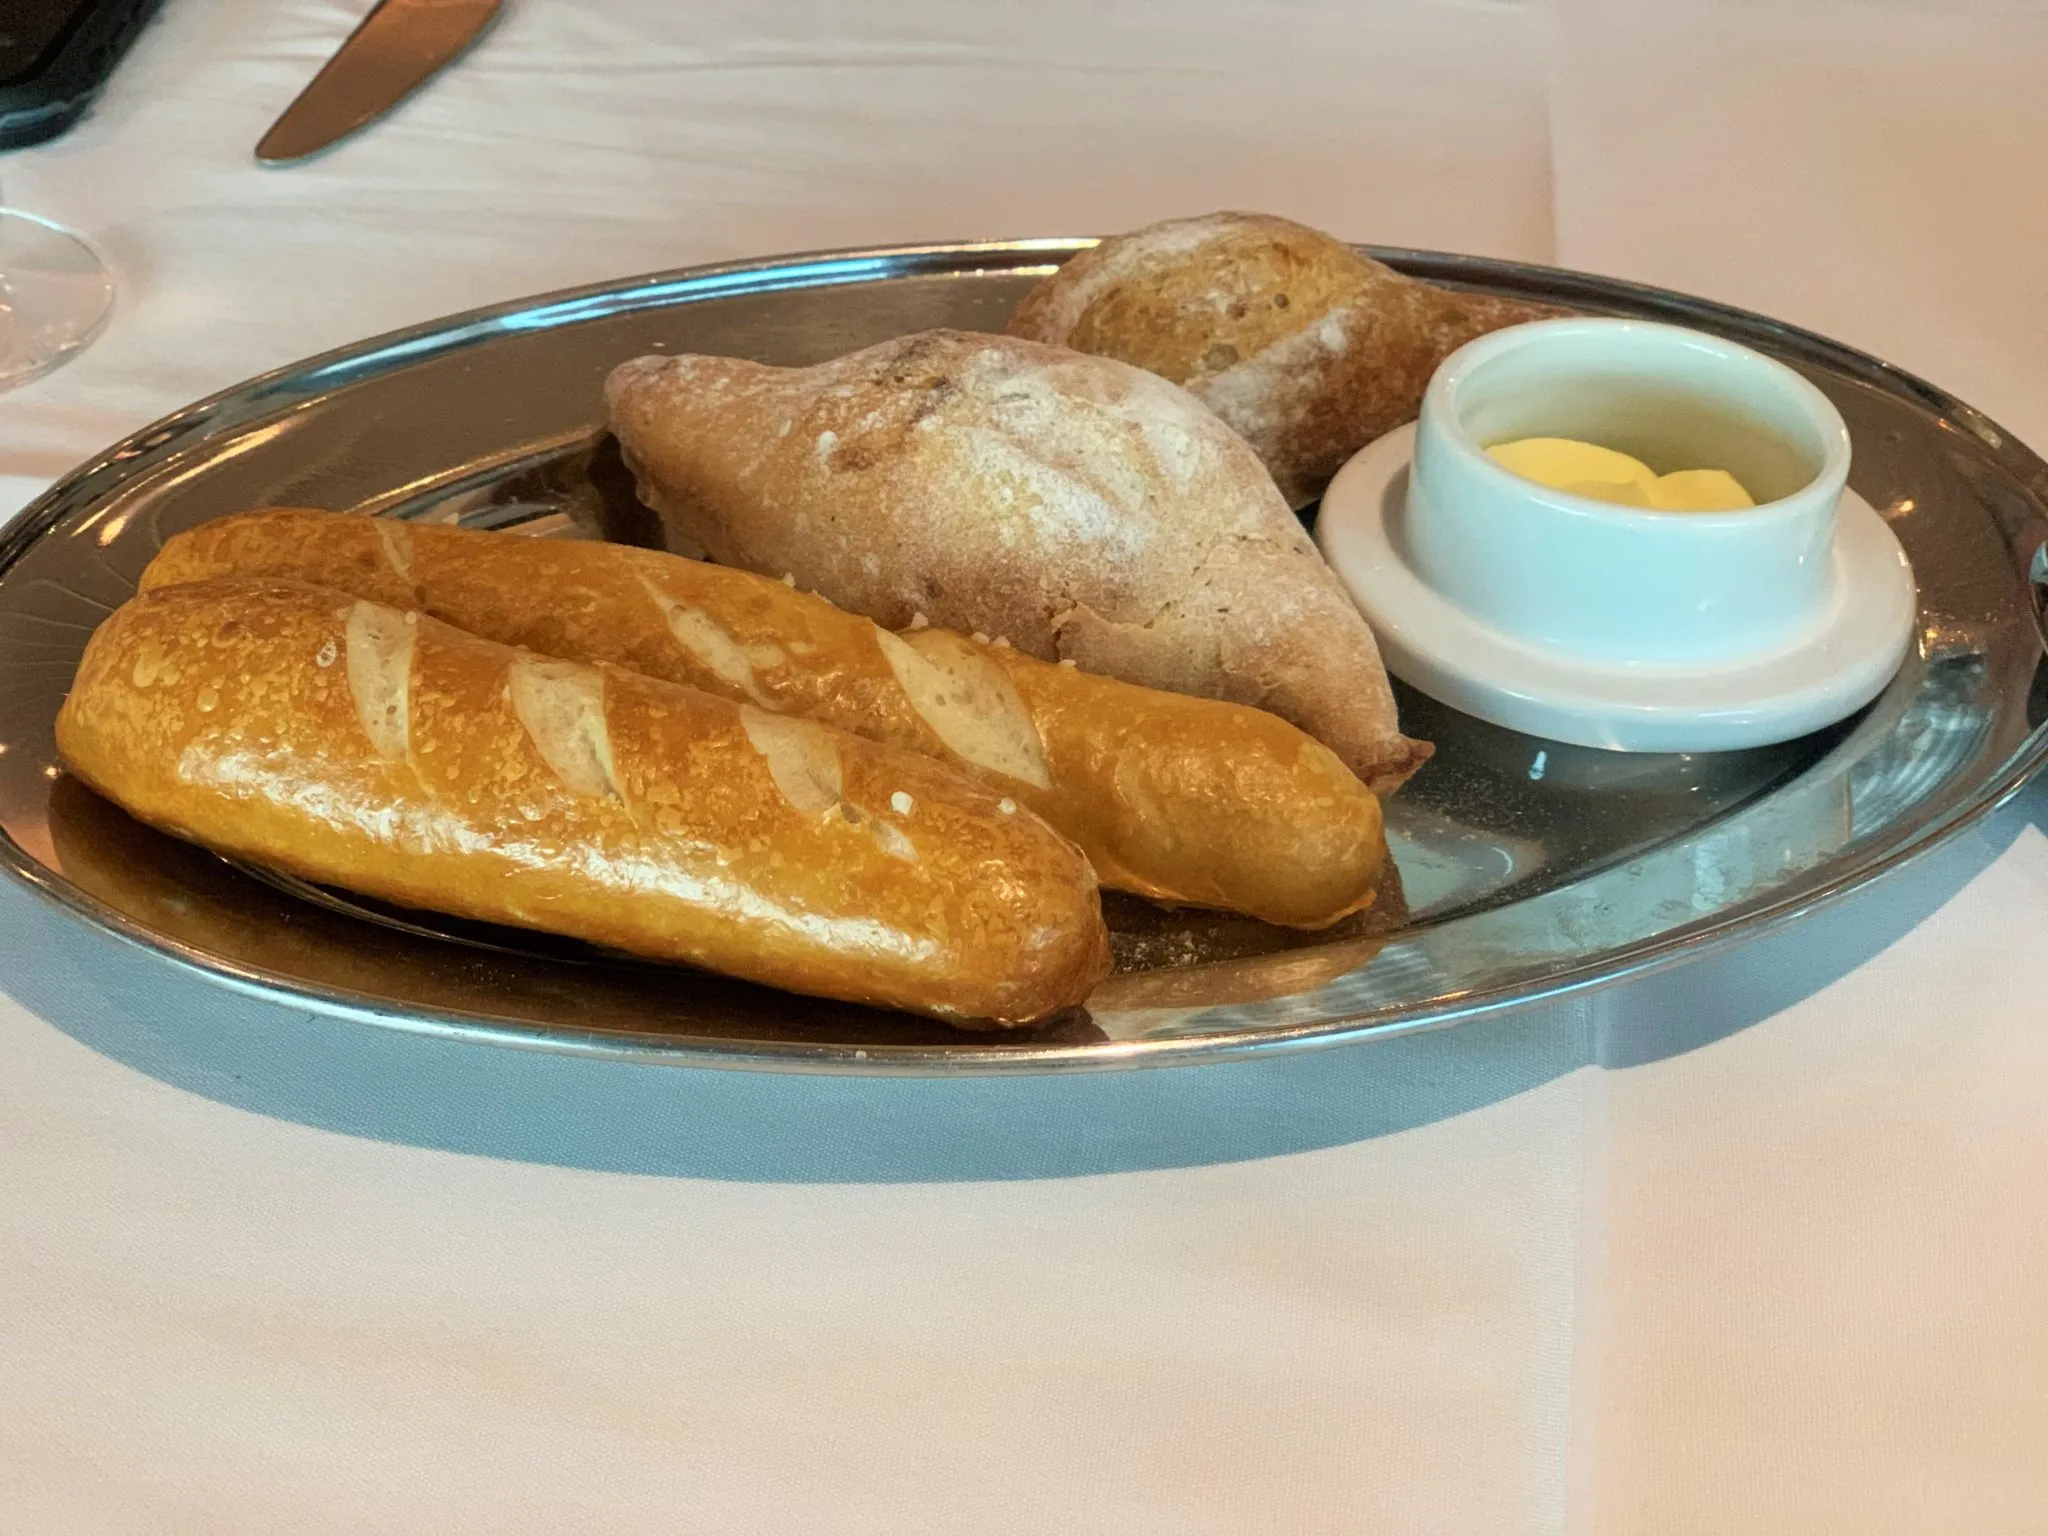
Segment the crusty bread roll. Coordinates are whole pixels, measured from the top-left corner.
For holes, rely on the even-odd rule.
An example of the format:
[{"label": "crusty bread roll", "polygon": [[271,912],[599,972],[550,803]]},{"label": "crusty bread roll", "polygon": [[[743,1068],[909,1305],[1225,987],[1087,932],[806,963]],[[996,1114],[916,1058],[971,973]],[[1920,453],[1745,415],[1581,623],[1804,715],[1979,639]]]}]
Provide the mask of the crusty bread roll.
[{"label": "crusty bread roll", "polygon": [[1095,880],[1081,853],[1030,813],[929,759],[616,668],[595,668],[498,646],[414,613],[296,582],[226,578],[153,590],[122,606],[93,636],[57,725],[58,750],[73,773],[142,820],[210,848],[393,902],[559,933],[642,955],[686,962],[795,991],[967,1020],[1022,1024],[1080,1002],[1109,969]]},{"label": "crusty bread roll", "polygon": [[1549,306],[1446,289],[1404,276],[1311,228],[1263,214],[1221,213],[1158,223],[1079,252],[1025,296],[1007,326],[1011,335],[1120,359],[1187,387],[1252,444],[1292,507],[1315,501],[1342,463],[1364,445],[1416,416],[1427,381],[1444,358],[1470,339],[1503,326],[1563,313]]},{"label": "crusty bread roll", "polygon": [[618,545],[522,537],[313,511],[273,509],[223,517],[173,537],[142,575],[142,589],[237,573],[315,580],[364,598],[426,613],[483,637],[582,662],[607,662],[935,756],[1026,804],[1083,848],[1105,885],[1176,904],[1224,908],[1289,926],[1321,928],[1371,903],[1385,862],[1379,804],[1328,749],[1268,712],[1132,686],[930,628],[893,635],[814,596],[751,573]]},{"label": "crusty bread roll", "polygon": [[893,630],[921,621],[1005,639],[1023,652],[1136,684],[1267,708],[1326,744],[1376,792],[1395,788],[1429,752],[1403,736],[1372,633],[1244,443],[1184,391],[1131,366],[1006,337],[932,330],[800,370],[705,356],[645,357],[619,365],[606,384],[612,424],[642,492],[678,542],[703,549],[719,562],[793,580]]}]

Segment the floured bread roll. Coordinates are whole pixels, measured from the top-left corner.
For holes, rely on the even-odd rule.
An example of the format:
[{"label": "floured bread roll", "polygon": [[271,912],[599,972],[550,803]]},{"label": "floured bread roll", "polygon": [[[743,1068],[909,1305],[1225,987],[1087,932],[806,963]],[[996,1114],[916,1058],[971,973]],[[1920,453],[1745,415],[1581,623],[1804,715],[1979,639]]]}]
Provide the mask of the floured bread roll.
[{"label": "floured bread roll", "polygon": [[1563,312],[1546,306],[1444,289],[1399,274],[1316,230],[1274,216],[1220,213],[1155,224],[1078,253],[1025,297],[1007,326],[1012,335],[1120,359],[1187,387],[1252,444],[1292,507],[1316,500],[1335,472],[1360,447],[1416,416],[1424,388],[1440,362],[1465,342],[1494,329]]},{"label": "floured bread roll", "polygon": [[619,366],[606,385],[612,425],[642,491],[679,545],[704,549],[718,562],[783,577],[894,630],[925,622],[1000,638],[1029,654],[1138,684],[1268,708],[1323,742],[1376,791],[1395,788],[1429,753],[1403,736],[1372,633],[1244,443],[1183,390],[1128,365],[1000,336],[933,330],[801,370],[706,356],[642,357]]}]

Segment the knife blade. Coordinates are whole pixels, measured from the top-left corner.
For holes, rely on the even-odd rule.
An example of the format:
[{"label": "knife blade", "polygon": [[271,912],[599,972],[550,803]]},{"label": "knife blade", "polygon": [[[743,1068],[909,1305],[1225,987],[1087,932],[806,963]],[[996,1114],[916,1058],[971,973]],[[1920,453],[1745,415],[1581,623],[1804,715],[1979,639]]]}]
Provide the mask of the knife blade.
[{"label": "knife blade", "polygon": [[287,164],[325,148],[391,109],[462,53],[499,11],[501,0],[380,0],[261,139],[255,151],[258,161],[270,165]]}]

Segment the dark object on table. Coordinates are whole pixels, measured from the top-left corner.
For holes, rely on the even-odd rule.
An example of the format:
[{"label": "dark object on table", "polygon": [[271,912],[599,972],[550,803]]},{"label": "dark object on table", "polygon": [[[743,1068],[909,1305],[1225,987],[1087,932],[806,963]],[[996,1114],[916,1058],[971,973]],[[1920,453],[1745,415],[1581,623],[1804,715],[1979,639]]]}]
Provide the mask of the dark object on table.
[{"label": "dark object on table", "polygon": [[84,113],[140,29],[156,9],[160,0],[8,0],[0,10],[0,149],[22,147],[54,138],[75,123]]}]

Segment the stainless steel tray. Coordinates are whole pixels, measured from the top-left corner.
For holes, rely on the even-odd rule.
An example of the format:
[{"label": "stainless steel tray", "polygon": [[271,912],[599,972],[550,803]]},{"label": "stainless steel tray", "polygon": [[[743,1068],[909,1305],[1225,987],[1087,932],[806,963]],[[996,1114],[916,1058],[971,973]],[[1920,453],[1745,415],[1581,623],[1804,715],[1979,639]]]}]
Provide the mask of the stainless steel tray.
[{"label": "stainless steel tray", "polygon": [[1233,919],[1112,904],[1121,968],[1082,1012],[1038,1031],[975,1036],[907,1017],[801,999],[680,969],[622,961],[570,943],[385,908],[247,871],[143,828],[59,773],[51,726],[85,639],[168,535],[217,514],[264,504],[304,505],[556,534],[593,521],[628,539],[649,531],[601,427],[600,380],[613,362],[651,349],[714,351],[801,364],[926,326],[997,329],[1027,286],[1086,241],[1045,240],[806,256],[633,279],[440,321],[283,369],[177,413],[76,471],[31,507],[0,541],[0,860],[31,888],[101,928],[234,986],[335,1015],[414,1032],[644,1061],[802,1070],[924,1072],[1069,1069],[1187,1062],[1409,1031],[1628,975],[1794,917],[1930,848],[2014,791],[2047,750],[2041,618],[2029,571],[2048,531],[2048,466],[1966,405],[1866,355],[1744,312],[1668,293],[1547,269],[1430,253],[1374,251],[1400,269],[1438,281],[1693,325],[1760,347],[1808,373],[1841,407],[1855,440],[1854,486],[1900,534],[1920,585],[1920,643],[1895,682],[1863,715],[1820,736],[1768,750],[1703,756],[1623,756],[1519,737],[1408,696],[1410,728],[1439,743],[1439,757],[1391,807],[1390,828],[1406,888],[1405,926],[1308,938]]}]

